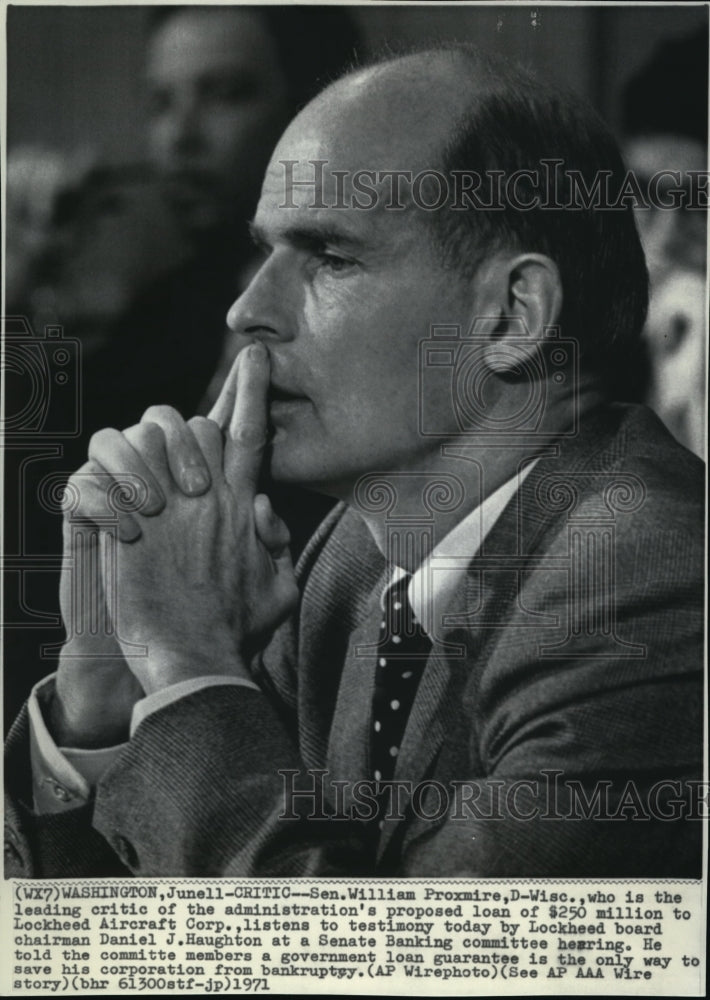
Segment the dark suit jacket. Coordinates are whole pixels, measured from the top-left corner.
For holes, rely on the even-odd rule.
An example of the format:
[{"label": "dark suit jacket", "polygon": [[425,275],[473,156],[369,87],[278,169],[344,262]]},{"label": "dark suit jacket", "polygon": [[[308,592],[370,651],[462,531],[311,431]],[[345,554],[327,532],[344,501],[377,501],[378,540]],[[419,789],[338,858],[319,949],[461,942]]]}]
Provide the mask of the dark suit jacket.
[{"label": "dark suit jacket", "polygon": [[[355,648],[376,641],[380,621],[379,596],[388,571],[359,515],[341,505],[326,519],[299,563],[302,601],[298,617],[280,629],[262,659],[263,693],[242,688],[208,688],[148,717],[101,782],[93,805],[55,817],[33,817],[26,804],[30,800],[26,716],[21,716],[8,740],[12,874],[45,876],[111,875],[256,875],[573,876],[700,876],[701,823],[687,815],[702,774],[703,488],[702,463],[673,441],[656,418],[645,408],[603,407],[585,419],[581,432],[540,459],[467,567],[459,592],[428,660],[398,757],[395,778],[402,781],[400,802],[379,837],[363,818],[356,781],[368,779],[368,738],[375,661]],[[286,795],[286,789],[313,790],[321,779],[306,770],[324,771],[325,798]]]}]

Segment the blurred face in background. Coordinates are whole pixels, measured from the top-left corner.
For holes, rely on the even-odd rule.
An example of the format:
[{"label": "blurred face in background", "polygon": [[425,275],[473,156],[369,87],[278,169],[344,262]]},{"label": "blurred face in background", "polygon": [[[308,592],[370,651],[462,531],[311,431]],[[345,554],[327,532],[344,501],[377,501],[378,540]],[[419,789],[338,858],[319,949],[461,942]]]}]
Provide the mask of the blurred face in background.
[{"label": "blurred face in background", "polygon": [[167,180],[169,194],[187,228],[194,234],[239,225],[253,212],[265,166],[277,140],[291,116],[286,81],[279,63],[275,44],[258,13],[234,8],[204,10],[185,8],[158,26],[152,35],[146,64],[150,99],[149,156],[152,163]]},{"label": "blurred face in background", "polygon": [[[651,295],[645,333],[651,367],[651,380],[647,400],[679,441],[703,458],[706,452],[706,419],[705,378],[707,343],[707,309],[705,288],[707,212],[685,208],[665,209],[655,208],[637,208],[636,217],[649,269]],[[647,135],[628,140],[625,150],[627,164],[644,184],[659,171],[670,169],[678,171],[686,179],[689,171],[705,171],[707,150],[700,141],[681,135]]]},{"label": "blurred face in background", "polygon": [[[704,273],[706,250],[706,227],[707,217],[705,211],[683,208],[664,209],[657,207],[637,209],[636,218],[647,261],[652,284],[656,284],[679,267]],[[627,141],[624,152],[627,165],[645,185],[657,173],[670,169],[680,172],[681,186],[689,184],[689,171],[706,171],[707,151],[702,143],[689,137],[677,135],[650,135],[636,137]],[[677,190],[678,184],[670,177],[667,182],[668,189]]]}]

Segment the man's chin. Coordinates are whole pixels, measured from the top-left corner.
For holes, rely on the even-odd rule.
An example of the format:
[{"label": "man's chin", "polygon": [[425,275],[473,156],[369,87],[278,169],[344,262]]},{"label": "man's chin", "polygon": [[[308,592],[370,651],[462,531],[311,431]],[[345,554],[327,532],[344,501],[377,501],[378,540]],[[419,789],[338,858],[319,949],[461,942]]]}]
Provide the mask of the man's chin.
[{"label": "man's chin", "polygon": [[269,475],[272,481],[280,485],[300,486],[304,488],[310,488],[309,478],[305,469],[293,461],[293,459],[286,459],[282,461],[272,458],[268,467],[269,471]]},{"label": "man's chin", "polygon": [[295,457],[293,448],[289,448],[285,441],[281,440],[282,435],[276,429],[265,452],[264,467],[270,480],[279,485],[302,485],[301,480],[303,473],[301,465]]},{"label": "man's chin", "polygon": [[278,438],[269,445],[265,461],[265,468],[271,481],[278,486],[295,486],[316,493],[329,496],[333,495],[329,489],[321,462],[314,462],[313,456],[284,442],[279,442]]}]

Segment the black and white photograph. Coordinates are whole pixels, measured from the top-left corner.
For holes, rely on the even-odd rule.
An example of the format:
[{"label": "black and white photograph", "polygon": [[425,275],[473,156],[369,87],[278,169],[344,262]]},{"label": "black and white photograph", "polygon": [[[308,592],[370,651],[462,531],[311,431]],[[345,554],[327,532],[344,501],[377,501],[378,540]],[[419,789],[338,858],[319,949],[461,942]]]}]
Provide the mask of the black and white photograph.
[{"label": "black and white photograph", "polygon": [[[105,4],[4,4],[6,78],[3,139],[3,672],[5,744],[5,892],[18,944],[11,994],[146,992],[114,947],[172,934],[169,886],[206,886],[178,904],[225,960],[250,920],[288,916],[290,903],[242,911],[232,898],[298,885],[311,926],[281,948],[265,934],[260,961],[168,980],[179,991],[279,989],[287,965],[290,991],[470,991],[477,974],[540,978],[519,988],[547,992],[701,991],[708,804],[705,665],[708,118],[708,4]],[[91,962],[65,956],[54,988],[52,927],[55,884],[91,902]],[[145,921],[126,902],[95,905],[101,884],[127,899],[151,881],[159,888]],[[349,880],[348,906],[326,912],[325,880]],[[335,970],[303,983],[318,948]],[[404,956],[431,966],[402,987]],[[44,910],[28,911],[37,880],[48,887]],[[574,887],[532,898],[519,885]],[[564,957],[570,934],[588,958]],[[537,969],[537,932],[550,948]],[[21,971],[42,957],[47,975]]]}]

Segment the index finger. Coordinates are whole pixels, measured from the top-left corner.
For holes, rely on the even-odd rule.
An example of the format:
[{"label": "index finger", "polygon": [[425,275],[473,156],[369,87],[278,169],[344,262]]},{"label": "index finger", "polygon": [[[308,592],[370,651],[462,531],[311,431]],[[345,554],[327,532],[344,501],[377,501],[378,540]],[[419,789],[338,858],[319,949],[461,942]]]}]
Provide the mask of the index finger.
[{"label": "index finger", "polygon": [[237,390],[238,376],[241,359],[246,349],[244,347],[236,356],[216,401],[208,414],[208,418],[218,424],[223,431],[227,430],[234,408]]},{"label": "index finger", "polygon": [[270,376],[270,364],[268,352],[262,343],[256,342],[243,350],[240,355],[241,359],[237,375],[236,393],[232,415],[227,430],[227,439],[225,447],[225,479],[237,493],[255,493],[262,466],[264,450],[268,440],[268,392]]}]

